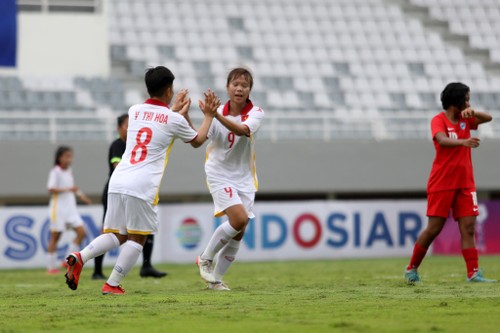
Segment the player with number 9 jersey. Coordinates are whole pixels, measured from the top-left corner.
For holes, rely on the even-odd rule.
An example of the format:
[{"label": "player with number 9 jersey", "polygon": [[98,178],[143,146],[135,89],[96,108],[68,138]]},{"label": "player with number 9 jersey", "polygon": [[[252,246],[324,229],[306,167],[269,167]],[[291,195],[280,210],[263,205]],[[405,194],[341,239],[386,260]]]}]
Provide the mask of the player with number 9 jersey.
[{"label": "player with number 9 jersey", "polygon": [[241,115],[231,115],[229,112],[230,104],[229,102],[219,108],[218,113],[235,123],[240,124],[248,128],[249,135],[242,135],[238,136],[227,128],[217,121],[213,121],[208,134],[210,141],[207,147],[205,169],[209,189],[212,194],[226,187],[231,187],[240,192],[254,192],[258,191],[258,181],[256,169],[256,155],[254,145],[255,135],[260,127],[264,116],[264,112],[260,107],[254,106],[250,100],[241,113]]},{"label": "player with number 9 jersey", "polygon": [[264,112],[260,107],[254,106],[249,97],[253,82],[252,74],[246,68],[235,68],[229,73],[226,86],[229,97],[229,102],[219,108],[208,134],[210,142],[207,148],[205,168],[208,186],[214,202],[214,215],[218,217],[226,215],[228,219],[216,229],[204,251],[197,259],[201,277],[208,283],[208,288],[215,290],[229,290],[228,286],[223,282],[222,278],[236,257],[246,226],[254,216],[253,209],[255,193],[258,189],[254,143],[255,135],[259,129],[264,118]]}]

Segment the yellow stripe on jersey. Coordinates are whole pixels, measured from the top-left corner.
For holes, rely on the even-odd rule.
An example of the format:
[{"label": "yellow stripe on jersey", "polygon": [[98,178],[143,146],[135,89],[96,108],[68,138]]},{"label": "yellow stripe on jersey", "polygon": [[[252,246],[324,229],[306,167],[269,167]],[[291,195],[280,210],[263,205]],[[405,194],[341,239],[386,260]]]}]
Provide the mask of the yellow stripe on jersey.
[{"label": "yellow stripe on jersey", "polygon": [[157,205],[159,201],[159,196],[161,181],[165,172],[168,162],[170,153],[173,146],[175,140],[172,140],[170,144],[167,149],[165,158],[164,167],[162,174],[161,178],[160,176],[160,181],[158,185],[158,188],[155,199],[153,203],[153,205]]},{"label": "yellow stripe on jersey", "polygon": [[57,201],[58,195],[57,193],[53,193],[52,196],[52,200],[51,205],[52,203],[51,212],[51,221],[52,223],[56,223],[57,219]]},{"label": "yellow stripe on jersey", "polygon": [[252,174],[253,174],[255,190],[258,191],[258,185],[259,187],[258,181],[256,167],[256,153],[254,147],[254,141],[253,136],[251,133],[250,138],[252,146],[251,166],[252,170]]},{"label": "yellow stripe on jersey", "polygon": [[[213,147],[212,147],[209,145],[206,150],[206,158],[205,163],[207,163],[208,162],[210,153],[213,151]],[[209,190],[210,192],[210,185],[208,181],[208,179],[206,179],[206,183],[207,187]]]},{"label": "yellow stripe on jersey", "polygon": [[209,160],[209,156],[212,151],[213,151],[213,147],[210,145],[208,145],[206,151],[206,158],[205,162],[207,162]]},{"label": "yellow stripe on jersey", "polygon": [[153,233],[151,232],[139,231],[135,230],[131,230],[127,229],[127,233],[129,234],[142,235],[149,235]]}]

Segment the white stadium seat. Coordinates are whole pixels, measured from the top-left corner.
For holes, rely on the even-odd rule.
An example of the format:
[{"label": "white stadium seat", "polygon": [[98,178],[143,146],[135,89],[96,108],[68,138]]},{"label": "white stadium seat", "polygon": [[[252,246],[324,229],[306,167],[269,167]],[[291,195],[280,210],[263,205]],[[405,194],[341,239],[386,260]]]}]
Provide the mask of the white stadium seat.
[{"label": "white stadium seat", "polygon": [[[424,113],[435,110],[436,101],[432,100],[450,80],[462,80],[470,85],[474,93],[491,95],[500,91],[498,79],[480,63],[470,59],[460,48],[450,44],[424,22],[404,14],[398,4],[381,0],[265,0],[239,1],[221,0],[205,1],[191,0],[153,1],[109,0],[108,31],[112,68],[118,68],[120,80],[128,83],[141,80],[146,66],[164,64],[171,68],[177,77],[176,83],[190,87],[193,96],[200,96],[208,83],[213,83],[218,92],[225,91],[225,76],[232,67],[241,65],[251,67],[255,77],[254,91],[270,112],[304,110],[304,103],[310,103],[310,115],[336,111],[361,115],[366,108],[373,115],[410,111]],[[489,51],[490,60],[500,65],[500,0],[408,0],[413,4],[426,7],[432,17],[447,22],[451,32],[467,36],[470,46]],[[7,108],[20,106],[24,95],[37,99],[37,93],[50,86],[63,93],[70,106],[73,94],[75,106],[97,110],[102,104],[98,90],[85,79],[70,77],[64,80],[53,78],[24,86],[24,79],[14,87],[8,87],[6,79],[0,77],[0,95],[5,96]],[[124,105],[143,98],[143,92],[127,84],[127,90],[120,87]],[[118,102],[105,108],[121,108]],[[47,99],[54,99],[57,94],[47,94]],[[106,89],[112,90],[111,79]]]}]

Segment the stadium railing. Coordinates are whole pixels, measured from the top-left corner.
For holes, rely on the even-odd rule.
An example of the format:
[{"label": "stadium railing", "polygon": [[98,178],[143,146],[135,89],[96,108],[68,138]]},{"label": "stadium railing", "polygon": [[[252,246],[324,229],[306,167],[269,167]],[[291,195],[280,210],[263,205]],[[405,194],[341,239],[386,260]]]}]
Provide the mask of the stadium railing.
[{"label": "stadium railing", "polygon": [[[266,113],[266,119],[258,133],[259,138],[271,141],[294,140],[321,140],[326,142],[339,139],[357,139],[380,140],[405,139],[430,139],[429,127],[430,120],[436,113],[424,112],[394,113],[382,114],[367,114],[355,117],[340,113],[332,113],[331,111],[317,114],[291,113]],[[13,114],[0,114],[0,140],[5,141],[13,140],[22,141],[46,141],[55,142],[68,140],[73,141],[112,141],[116,134],[116,115],[112,114],[105,116],[82,114],[63,114],[31,111],[29,116],[21,116]],[[500,127],[495,127],[491,123],[483,126],[480,132],[481,137],[500,138]],[[195,123],[201,123],[201,115],[193,112],[192,118]],[[500,116],[500,111],[492,113],[494,117]]]},{"label": "stadium railing", "polygon": [[88,12],[95,13],[102,11],[103,0],[17,0],[18,8],[19,11],[39,12]]}]

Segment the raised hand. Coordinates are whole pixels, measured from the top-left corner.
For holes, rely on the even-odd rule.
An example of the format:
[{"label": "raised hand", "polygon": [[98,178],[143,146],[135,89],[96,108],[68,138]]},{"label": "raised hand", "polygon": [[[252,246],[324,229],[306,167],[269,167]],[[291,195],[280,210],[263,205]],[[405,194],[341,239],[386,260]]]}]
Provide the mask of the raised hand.
[{"label": "raised hand", "polygon": [[461,111],[461,114],[462,118],[471,118],[475,116],[475,110],[471,108],[466,108],[465,110]]},{"label": "raised hand", "polygon": [[190,98],[186,98],[187,101],[179,111],[179,114],[185,117],[188,115],[189,109],[191,104],[191,100]]},{"label": "raised hand", "polygon": [[214,92],[209,89],[204,93],[205,99],[204,101],[200,100],[199,101],[199,106],[202,112],[206,115],[213,117],[217,114],[217,110],[221,104],[220,100]]},{"label": "raised hand", "polygon": [[177,112],[183,109],[189,102],[190,105],[190,101],[187,97],[189,91],[186,89],[181,89],[177,95],[176,96],[173,104],[171,108],[169,108],[173,111]]}]

